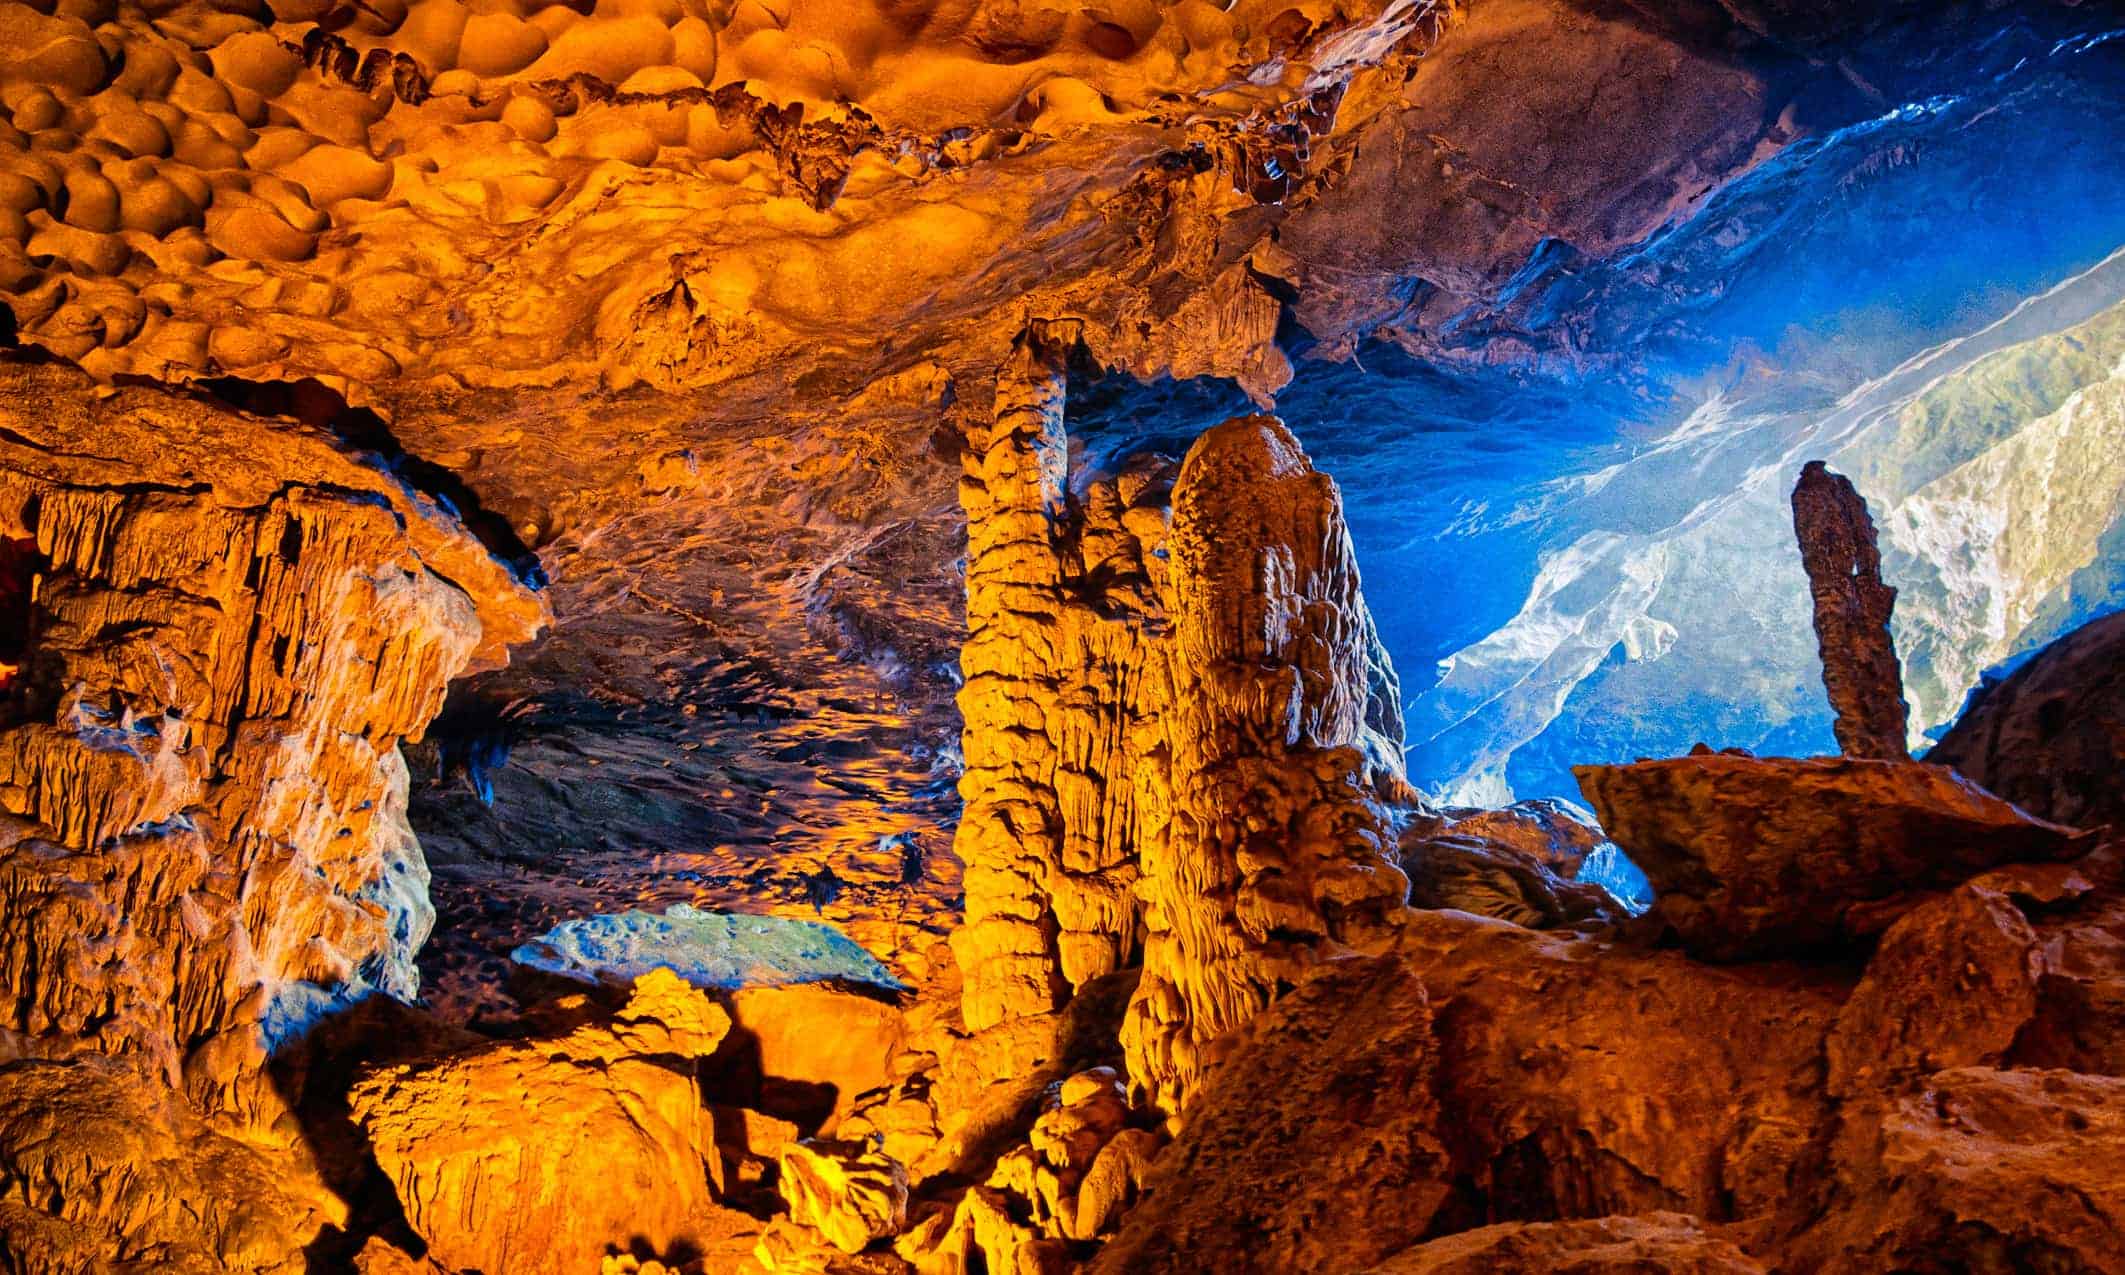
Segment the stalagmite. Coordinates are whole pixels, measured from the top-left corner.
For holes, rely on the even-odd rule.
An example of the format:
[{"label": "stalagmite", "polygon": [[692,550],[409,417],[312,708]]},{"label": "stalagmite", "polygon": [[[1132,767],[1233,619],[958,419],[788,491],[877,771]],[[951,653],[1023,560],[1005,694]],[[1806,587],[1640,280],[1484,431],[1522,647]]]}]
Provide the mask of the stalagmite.
[{"label": "stalagmite", "polygon": [[1210,1041],[1244,1021],[1331,943],[1362,945],[1386,933],[1408,890],[1380,794],[1401,783],[1394,677],[1363,603],[1338,493],[1281,425],[1267,416],[1227,422],[1199,440],[1173,486],[1165,466],[1140,464],[1068,496],[1061,374],[1055,358],[1026,341],[999,379],[993,426],[969,440],[960,495],[968,516],[968,639],[962,655],[966,809],[956,843],[967,868],[968,923],[952,939],[965,975],[962,1012],[972,1031],[1052,1010],[1069,989],[1122,965],[1143,930],[1145,973],[1124,1029],[1134,1093],[1174,1115]]},{"label": "stalagmite", "polygon": [[1328,948],[1372,946],[1390,939],[1409,884],[1395,861],[1395,836],[1377,786],[1400,775],[1398,749],[1370,732],[1369,621],[1336,486],[1313,467],[1291,434],[1274,418],[1253,416],[1219,425],[1194,443],[1175,486],[1171,561],[1173,702],[1165,717],[1171,751],[1172,821],[1164,841],[1142,847],[1147,930],[1144,974],[1123,1032],[1134,1088],[1164,1111],[1176,1115],[1212,1041],[1245,1022]]},{"label": "stalagmite", "polygon": [[1889,626],[1897,591],[1882,582],[1875,527],[1865,503],[1848,479],[1831,471],[1819,460],[1806,464],[1792,494],[1795,531],[1810,584],[1825,686],[1835,715],[1834,730],[1841,749],[1848,756],[1888,760],[1907,759],[1907,705],[1903,696],[1900,668]]}]

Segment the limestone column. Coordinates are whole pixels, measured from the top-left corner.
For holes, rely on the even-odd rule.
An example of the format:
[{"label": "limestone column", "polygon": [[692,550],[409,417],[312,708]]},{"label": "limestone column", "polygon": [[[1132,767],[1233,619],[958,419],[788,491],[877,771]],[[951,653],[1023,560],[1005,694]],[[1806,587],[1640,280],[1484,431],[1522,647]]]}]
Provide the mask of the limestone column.
[{"label": "limestone column", "polygon": [[1797,540],[1809,579],[1825,687],[1835,715],[1834,730],[1841,749],[1847,756],[1906,761],[1908,707],[1902,692],[1900,667],[1889,625],[1897,592],[1882,581],[1876,531],[1865,502],[1848,479],[1829,470],[1822,461],[1808,462],[1791,496]]},{"label": "limestone column", "polygon": [[1143,976],[1122,1033],[1136,1096],[1177,1117],[1213,1041],[1247,1021],[1326,951],[1378,949],[1391,939],[1409,887],[1394,858],[1393,826],[1377,791],[1384,780],[1367,726],[1374,679],[1371,627],[1337,490],[1274,417],[1230,421],[1204,434],[1189,451],[1174,492],[1170,571],[1172,701],[1164,718],[1170,750],[1171,814],[1165,838],[1143,843],[1141,867],[1147,931]]},{"label": "limestone column", "polygon": [[1053,354],[1026,338],[998,374],[993,420],[967,438],[959,493],[967,521],[967,637],[961,653],[964,770],[959,787],[964,802],[954,848],[965,867],[966,920],[951,940],[963,977],[962,1015],[969,1030],[981,1031],[1012,1019],[1047,1013],[1060,1004],[1065,988],[1047,882],[1061,857],[1062,815],[1054,787],[1056,756],[1046,716],[1056,697],[1055,667],[1060,653],[1062,560],[1056,543],[1065,508],[1064,370]]}]

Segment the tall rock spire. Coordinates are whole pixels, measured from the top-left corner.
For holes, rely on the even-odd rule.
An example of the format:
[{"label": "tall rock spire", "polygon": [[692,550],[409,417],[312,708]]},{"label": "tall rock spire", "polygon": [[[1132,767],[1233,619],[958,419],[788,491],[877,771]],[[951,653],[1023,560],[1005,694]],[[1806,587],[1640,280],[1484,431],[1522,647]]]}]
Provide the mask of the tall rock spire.
[{"label": "tall rock spire", "polygon": [[1882,582],[1875,527],[1864,500],[1848,479],[1829,470],[1821,460],[1806,464],[1792,495],[1795,532],[1810,585],[1825,687],[1835,715],[1834,732],[1844,755],[1887,760],[1907,760],[1907,705],[1902,692],[1901,672],[1889,625],[1897,592]]}]

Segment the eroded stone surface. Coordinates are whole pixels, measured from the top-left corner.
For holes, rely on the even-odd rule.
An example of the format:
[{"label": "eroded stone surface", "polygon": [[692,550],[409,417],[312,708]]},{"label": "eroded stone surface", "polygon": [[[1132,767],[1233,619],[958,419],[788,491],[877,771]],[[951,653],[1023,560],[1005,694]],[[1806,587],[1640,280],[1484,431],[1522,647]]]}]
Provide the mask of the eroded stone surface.
[{"label": "eroded stone surface", "polygon": [[714,1123],[696,1074],[697,1061],[713,1053],[731,1026],[726,1012],[666,970],[637,979],[633,996],[618,1014],[550,1040],[482,1045],[439,1059],[392,1066],[362,1080],[350,1095],[352,1110],[403,1207],[407,1222],[437,1260],[452,1268],[559,1273],[593,1269],[611,1247],[639,1237],[660,1253],[696,1237],[714,1206],[709,1182],[716,1151]]},{"label": "eroded stone surface", "polygon": [[279,1105],[259,1074],[268,1050],[298,1035],[323,1009],[374,990],[409,998],[418,984],[411,958],[432,922],[423,859],[406,820],[406,772],[397,744],[421,733],[457,673],[495,663],[542,624],[542,602],[440,504],[315,429],[263,422],[140,388],[93,400],[79,375],[55,368],[0,363],[0,530],[34,540],[38,581],[20,686],[0,727],[0,962],[12,992],[0,1028],[8,1053],[59,1057],[87,1050],[134,1055],[205,1110],[269,1124]]},{"label": "eroded stone surface", "polygon": [[2037,820],[1937,765],[1857,759],[1766,759],[1708,753],[1625,766],[1581,766],[1574,770],[1609,834],[1646,872],[1657,892],[1656,911],[1698,955],[1726,959],[1827,949],[1875,934],[1930,890],[1948,886],[1995,864],[2062,859],[2089,848],[2072,830]]},{"label": "eroded stone surface", "polygon": [[1658,1213],[1637,1216],[1548,1223],[1503,1223],[1424,1243],[1365,1271],[1363,1275],[1699,1275],[1760,1275],[1765,1267],[1696,1218],[1684,1214]]}]

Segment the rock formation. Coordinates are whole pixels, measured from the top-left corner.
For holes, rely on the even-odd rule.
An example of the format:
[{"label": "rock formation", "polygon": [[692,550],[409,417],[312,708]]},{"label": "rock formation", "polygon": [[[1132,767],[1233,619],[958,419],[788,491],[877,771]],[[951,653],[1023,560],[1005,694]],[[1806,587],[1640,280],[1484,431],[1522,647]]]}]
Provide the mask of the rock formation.
[{"label": "rock formation", "polygon": [[704,1215],[712,1209],[711,1175],[718,1168],[714,1123],[694,1068],[725,1039],[730,1018],[698,991],[661,969],[637,980],[631,1000],[609,1021],[592,1021],[554,1040],[483,1044],[439,1058],[392,1066],[362,1080],[350,1094],[352,1112],[429,1256],[449,1268],[545,1275],[590,1270],[613,1248],[638,1239],[660,1254],[697,1240]]},{"label": "rock formation", "polygon": [[[1590,770],[1587,791],[1663,895],[1641,922],[1584,875],[1615,848],[1560,807],[1432,811],[1406,782],[1400,685],[1364,596],[1343,492],[1270,409],[1305,355],[1361,370],[1376,338],[1422,364],[1600,373],[1604,264],[1663,276],[1669,227],[1756,240],[1761,199],[1719,203],[1738,180],[1954,93],[2036,40],[2049,68],[2110,43],[2046,1],[1601,5],[1565,0],[1184,0],[1128,6],[497,0],[0,0],[0,1269],[879,1275],[1510,1269],[1919,1270],[1951,1253],[2002,1268],[2117,1265],[2125,914],[2118,851],[1904,758],[1873,531],[1817,468],[1794,499],[1822,610],[1826,679],[1864,757],[1805,762],[1713,755]],[[1510,709],[1675,638],[1650,608],[1672,564],[1653,526],[1587,553],[1630,591],[1588,602],[1562,559],[1540,581],[1542,641],[1505,643]],[[2075,814],[2100,810],[2100,694],[2023,775],[2019,728],[1993,731],[1986,773]],[[2089,458],[2052,549],[2110,534],[2100,413],[2078,408],[2018,450]],[[1203,417],[1065,430],[1072,386],[1125,378],[1146,395],[1230,389]],[[1344,448],[1383,430],[1354,409],[1314,453],[1399,486],[1439,470]],[[2045,591],[2095,585],[2058,550],[2022,578]],[[415,814],[447,874],[434,896]],[[1405,439],[1439,422],[1402,401]]]},{"label": "rock formation", "polygon": [[972,1030],[1053,1010],[1066,990],[1110,972],[1141,944],[1144,970],[1124,1033],[1134,1087],[1173,1114],[1210,1041],[1239,1025],[1309,963],[1317,943],[1361,943],[1387,934],[1407,891],[1381,794],[1400,782],[1399,717],[1391,675],[1365,608],[1337,492],[1278,421],[1262,417],[1233,420],[1198,439],[1167,488],[1157,471],[1133,470],[1069,495],[1061,421],[1063,380],[1055,358],[1029,339],[999,381],[993,424],[970,436],[961,491],[968,518],[968,640],[962,656],[966,808],[956,846],[967,866],[968,922],[952,940],[967,978],[962,1005]]},{"label": "rock formation", "polygon": [[145,389],[91,399],[80,376],[50,366],[0,365],[0,535],[34,544],[35,583],[20,678],[0,733],[0,897],[0,967],[12,992],[0,1030],[0,1056],[62,1058],[85,1052],[135,1056],[204,1111],[265,1127],[280,1111],[260,1072],[267,1055],[327,1008],[369,992],[414,995],[413,954],[432,921],[421,854],[406,821],[406,771],[397,749],[439,711],[447,682],[466,669],[492,666],[542,624],[541,601],[440,503],[314,428],[269,423]]},{"label": "rock formation", "polygon": [[1823,462],[1813,461],[1804,467],[1791,496],[1794,528],[1810,587],[1825,686],[1835,715],[1834,731],[1846,756],[1886,760],[1906,760],[1907,708],[1890,623],[1897,592],[1883,583],[1874,522],[1850,480],[1829,470]]},{"label": "rock formation", "polygon": [[873,1239],[897,1236],[906,1225],[907,1183],[905,1168],[885,1155],[867,1152],[861,1145],[829,1142],[796,1142],[782,1152],[780,1184],[793,1224],[816,1230],[835,1247],[850,1255],[862,1251]]},{"label": "rock formation", "polygon": [[2125,769],[2125,614],[2111,614],[2056,640],[1999,683],[1984,687],[1926,760],[1950,767],[2026,810],[2059,822],[2088,827],[2125,827],[2125,795],[2116,779]]},{"label": "rock formation", "polygon": [[1650,877],[1656,893],[1655,913],[1699,956],[1716,960],[1826,951],[1873,936],[1928,895],[1994,865],[2068,858],[2089,848],[2073,830],[2035,819],[1939,765],[1854,759],[1779,759],[1708,753],[1623,766],[1577,768],[1583,789],[1611,836]]},{"label": "rock formation", "polygon": [[301,1160],[212,1129],[159,1077],[119,1059],[87,1054],[61,1061],[14,1061],[0,1066],[0,1268],[39,1275],[130,1269],[164,1271],[179,1275],[300,1270],[303,1245],[346,1224],[347,1208]]}]

